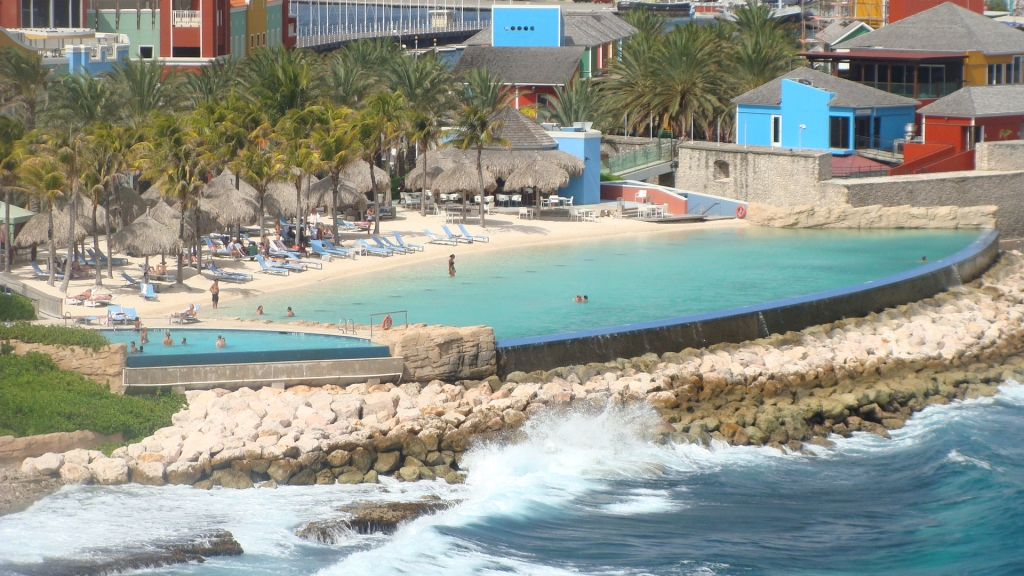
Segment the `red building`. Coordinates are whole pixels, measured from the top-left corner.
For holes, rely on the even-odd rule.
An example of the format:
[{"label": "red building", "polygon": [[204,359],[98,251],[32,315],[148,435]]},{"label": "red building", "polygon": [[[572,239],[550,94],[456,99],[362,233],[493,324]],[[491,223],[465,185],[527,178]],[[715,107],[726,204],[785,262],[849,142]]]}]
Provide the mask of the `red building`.
[{"label": "red building", "polygon": [[985,10],[985,0],[889,0],[888,5],[888,23],[890,24],[935,7],[947,1],[951,3],[979,14],[983,14]]},{"label": "red building", "polygon": [[[160,0],[161,19],[160,52],[174,58],[212,58],[229,54],[230,20],[230,0]],[[170,18],[162,17],[167,14],[171,14]]]},{"label": "red building", "polygon": [[906,143],[904,147],[904,164],[893,169],[892,174],[907,174],[974,169],[974,148],[977,142],[1022,139],[1024,135],[1024,85],[1012,85],[980,86],[967,87],[923,107],[917,112],[921,118],[921,142]]}]

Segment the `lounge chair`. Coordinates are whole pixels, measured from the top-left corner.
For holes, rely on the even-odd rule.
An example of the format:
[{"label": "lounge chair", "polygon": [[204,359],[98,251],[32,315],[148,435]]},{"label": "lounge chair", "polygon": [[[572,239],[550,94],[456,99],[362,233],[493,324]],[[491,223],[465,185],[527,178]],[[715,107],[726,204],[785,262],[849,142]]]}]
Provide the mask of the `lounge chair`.
[{"label": "lounge chair", "polygon": [[121,272],[120,274],[125,281],[125,283],[121,288],[128,287],[135,287],[140,285],[140,283],[125,272]]},{"label": "lounge chair", "polygon": [[458,226],[463,236],[475,241],[489,242],[489,237],[484,235],[474,234],[471,233],[466,229],[464,224],[459,223]]},{"label": "lounge chair", "polygon": [[337,219],[337,224],[346,231],[351,232],[363,232],[367,231],[369,227],[369,223],[355,223],[347,221],[342,218]]},{"label": "lounge chair", "polygon": [[71,305],[81,305],[88,299],[92,298],[93,294],[93,288],[88,288],[83,293],[73,296],[66,296],[65,300],[66,304]]},{"label": "lounge chair", "polygon": [[364,240],[360,239],[359,242],[363,249],[365,253],[378,256],[385,257],[393,255],[394,251],[387,249],[379,248],[371,245]]},{"label": "lounge chair", "polygon": [[398,245],[410,250],[417,251],[423,251],[424,249],[423,245],[412,243],[406,243],[403,239],[398,231],[394,231],[393,234]]},{"label": "lounge chair", "polygon": [[[108,257],[101,252],[98,253],[92,249],[86,249],[87,254],[89,255],[93,262],[90,263],[98,262],[99,263],[93,265],[106,265]],[[128,259],[121,257],[114,257],[110,260],[114,266],[128,265]]]},{"label": "lounge chair", "polygon": [[138,316],[134,308],[130,308],[117,306],[108,306],[107,310],[108,314],[108,323],[117,323],[126,324],[135,320]]},{"label": "lounge chair", "polygon": [[289,276],[289,270],[283,267],[279,267],[275,265],[268,265],[262,255],[257,255],[256,259],[263,273]]},{"label": "lounge chair", "polygon": [[203,239],[210,253],[215,256],[234,257],[229,249],[222,247],[218,248],[213,242],[211,238],[205,237]]},{"label": "lounge chair", "polygon": [[[400,244],[396,241],[394,242],[385,236],[380,238],[384,245],[392,250],[401,251],[404,253],[412,253],[418,251],[412,247]],[[421,247],[420,251],[423,249]]]},{"label": "lounge chair", "polygon": [[157,296],[155,292],[154,288],[152,284],[145,284],[145,291],[143,292],[143,296],[145,300],[157,300]]},{"label": "lounge chair", "polygon": [[457,241],[453,239],[446,238],[435,235],[427,229],[424,229],[424,233],[428,236],[429,243],[435,244],[439,244],[456,245]]},{"label": "lounge chair", "polygon": [[91,296],[83,301],[84,305],[87,307],[96,307],[109,305],[116,297],[116,296],[106,293],[99,293],[94,289]]},{"label": "lounge chair", "polygon": [[213,279],[224,281],[244,283],[253,279],[252,275],[244,273],[238,273],[225,271],[221,270],[211,263],[208,267]]},{"label": "lounge chair", "polygon": [[285,256],[287,263],[303,266],[303,268],[312,266],[318,269],[322,269],[322,262],[299,258],[295,253],[287,253]]},{"label": "lounge chair", "polygon": [[329,259],[333,257],[343,258],[348,257],[355,258],[355,253],[346,249],[340,248],[329,249],[319,240],[311,240],[311,247],[314,253],[322,259]]},{"label": "lounge chair", "polygon": [[63,317],[67,320],[72,320],[74,324],[91,325],[92,322],[100,320],[98,316],[72,316],[68,314]]},{"label": "lounge chair", "polygon": [[473,243],[473,239],[459,234],[455,234],[449,229],[447,225],[442,225],[442,230],[446,233],[448,238],[457,242]]},{"label": "lounge chair", "polygon": [[[35,273],[37,277],[44,280],[48,280],[49,276],[49,273],[44,271],[40,268],[36,262],[32,261],[30,264]],[[59,280],[63,280],[64,275],[60,273],[55,273],[55,278]]]},{"label": "lounge chair", "polygon": [[380,248],[386,250],[390,250],[394,253],[399,254],[406,254],[412,251],[391,243],[385,238],[384,239],[374,236],[370,239]]},{"label": "lounge chair", "polygon": [[198,313],[202,305],[193,305],[192,311],[186,310],[180,313],[173,313],[169,319],[169,323],[178,323],[180,324],[198,322]]},{"label": "lounge chair", "polygon": [[326,240],[322,240],[321,243],[326,250],[331,251],[336,251],[350,254],[354,258],[356,254],[365,255],[366,251],[360,246],[353,247],[352,249],[346,248],[340,244],[336,246],[333,242]]}]

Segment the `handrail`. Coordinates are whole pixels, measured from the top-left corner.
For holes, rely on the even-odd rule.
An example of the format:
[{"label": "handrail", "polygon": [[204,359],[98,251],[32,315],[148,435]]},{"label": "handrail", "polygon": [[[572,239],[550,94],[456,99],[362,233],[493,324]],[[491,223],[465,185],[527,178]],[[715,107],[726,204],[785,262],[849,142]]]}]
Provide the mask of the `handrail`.
[{"label": "handrail", "polygon": [[701,212],[700,215],[703,216],[707,214],[710,210],[722,203],[719,201],[717,201],[712,204],[706,209]]},{"label": "handrail", "polygon": [[407,310],[397,310],[399,311],[394,311],[375,313],[370,315],[370,324],[371,339],[373,338],[375,331],[383,331],[391,328],[384,328],[383,323],[386,318],[392,318],[392,327],[394,324],[394,316],[401,314],[403,319],[401,324],[405,327],[408,327],[408,314]]},{"label": "handrail", "polygon": [[602,171],[617,174],[634,171],[639,168],[671,161],[674,159],[675,147],[675,140],[660,140],[656,142],[628,152],[610,156],[602,162]]}]

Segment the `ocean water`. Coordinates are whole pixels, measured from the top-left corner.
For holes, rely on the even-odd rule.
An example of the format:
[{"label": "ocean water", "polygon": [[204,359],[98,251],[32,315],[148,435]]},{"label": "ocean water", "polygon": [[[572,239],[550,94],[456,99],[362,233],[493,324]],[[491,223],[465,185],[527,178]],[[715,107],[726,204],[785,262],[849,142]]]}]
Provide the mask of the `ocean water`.
[{"label": "ocean water", "polygon": [[[195,353],[215,353],[266,350],[299,350],[362,347],[369,345],[366,340],[352,337],[296,332],[252,330],[178,328],[171,326],[157,326],[149,329],[148,335],[150,342],[146,344],[144,355],[177,355]],[[103,334],[113,343],[140,343],[140,333],[130,328],[115,330],[102,330]],[[170,332],[174,345],[165,347],[162,343],[166,332]],[[216,347],[217,336],[224,336],[226,345],[220,348]],[[180,345],[182,338],[186,338],[186,345]]]},{"label": "ocean water", "polygon": [[[334,323],[345,317],[367,325],[371,314],[402,310],[408,311],[408,322],[465,326],[484,324],[493,327],[499,340],[614,326],[743,306],[855,284],[917,267],[922,256],[933,262],[964,248],[977,237],[977,231],[785,230],[755,227],[695,229],[656,235],[571,242],[478,254],[463,254],[464,247],[427,246],[428,253],[456,254],[457,277],[449,278],[446,259],[420,262],[371,274],[346,277],[344,262],[327,265],[337,278],[280,293],[227,300],[211,315],[247,317],[262,303],[269,319],[284,320],[283,311],[290,305],[298,318]],[[587,295],[591,303],[584,305],[571,301],[578,293]],[[417,260],[417,254],[391,257]]]},{"label": "ocean water", "polygon": [[[283,487],[275,490],[201,491],[178,487],[68,487],[19,514],[0,517],[0,574],[46,574],[57,570],[65,558],[117,556],[168,539],[230,529],[246,551],[241,557],[209,559],[206,563],[146,570],[145,574],[178,575],[279,574],[318,575],[738,575],[1013,575],[1024,573],[1024,386],[1008,381],[996,397],[927,408],[887,440],[861,432],[829,449],[815,448],[816,456],[784,455],[770,448],[661,446],[643,440],[641,431],[654,414],[640,410],[610,410],[593,414],[570,414],[530,420],[522,443],[481,445],[466,455],[471,471],[465,485],[449,486],[441,482],[368,486]],[[359,500],[412,500],[428,496],[453,501],[453,508],[408,523],[392,536],[347,535],[336,545],[315,544],[295,537],[293,531],[308,521],[338,517],[337,506]]]}]

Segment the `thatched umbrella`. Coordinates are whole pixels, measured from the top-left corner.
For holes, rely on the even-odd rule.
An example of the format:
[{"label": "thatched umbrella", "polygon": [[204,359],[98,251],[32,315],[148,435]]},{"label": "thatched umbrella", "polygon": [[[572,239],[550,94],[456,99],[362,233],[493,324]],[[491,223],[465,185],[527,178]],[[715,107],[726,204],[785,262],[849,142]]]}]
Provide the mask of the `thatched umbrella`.
[{"label": "thatched umbrella", "polygon": [[147,205],[151,207],[165,199],[164,198],[161,190],[155,183],[140,195]]},{"label": "thatched umbrella", "polygon": [[121,229],[111,237],[111,244],[114,250],[147,257],[160,254],[173,253],[180,251],[180,242],[177,229],[173,229],[163,224],[147,213],[143,215],[130,224]]},{"label": "thatched umbrella", "polygon": [[[288,218],[295,215],[297,209],[296,200],[296,193],[293,184],[290,182],[273,182],[268,186],[264,199],[264,209],[266,214],[275,217],[283,217]],[[301,189],[305,189],[304,183]]]},{"label": "thatched umbrella", "polygon": [[[15,245],[21,247],[47,243],[47,230],[49,226],[48,215],[44,212],[34,216],[25,224],[15,240]],[[75,237],[73,242],[78,243],[94,231],[92,219],[92,205],[81,200],[76,205]],[[69,227],[69,208],[65,206],[54,211],[53,218],[53,237],[56,245],[66,245],[68,241]],[[97,221],[99,227],[106,216],[106,211],[101,205],[97,210]]]},{"label": "thatched umbrella", "polygon": [[[467,196],[481,194],[480,177],[475,165],[467,163],[456,163],[452,168],[446,171],[436,178],[434,182],[434,187],[439,194],[461,194],[463,201],[463,219],[465,219],[465,212]],[[497,185],[494,175],[485,169],[482,171],[484,192],[489,192],[495,190]]]},{"label": "thatched umbrella", "polygon": [[117,210],[123,220],[121,223],[133,221],[143,214],[144,214],[147,207],[147,203],[145,199],[131,187],[120,185],[115,187],[114,194],[115,201],[117,205]]},{"label": "thatched umbrella", "polygon": [[585,167],[584,160],[570,153],[560,150],[545,150],[536,152],[537,156],[542,160],[553,164],[566,171],[570,177],[575,177],[583,174]]},{"label": "thatched umbrella", "polygon": [[[345,186],[360,193],[366,194],[372,192],[369,165],[366,161],[359,159],[349,164],[340,174],[340,180],[344,181]],[[374,180],[377,192],[385,192],[390,190],[390,177],[388,172],[378,167],[374,166]]]},{"label": "thatched umbrella", "polygon": [[164,202],[160,202],[148,210],[148,215],[164,225],[174,230],[178,230],[178,223],[181,218],[180,212],[176,211]]},{"label": "thatched umbrella", "polygon": [[233,226],[247,225],[257,221],[259,217],[259,207],[256,202],[232,186],[216,186],[211,190],[209,184],[205,190],[206,194],[200,201],[200,210],[206,215],[213,215],[217,220],[226,225]]},{"label": "thatched umbrella", "polygon": [[569,174],[563,169],[549,162],[536,159],[518,169],[507,178],[504,185],[505,190],[519,190],[527,188],[534,188],[538,209],[540,204],[540,192],[554,192],[563,187],[567,186],[569,182]]},{"label": "thatched umbrella", "polygon": [[406,186],[413,189],[432,189],[434,180],[442,173],[450,168],[457,162],[465,161],[465,157],[460,150],[447,148],[432,150],[420,155],[413,169],[406,174]]}]

